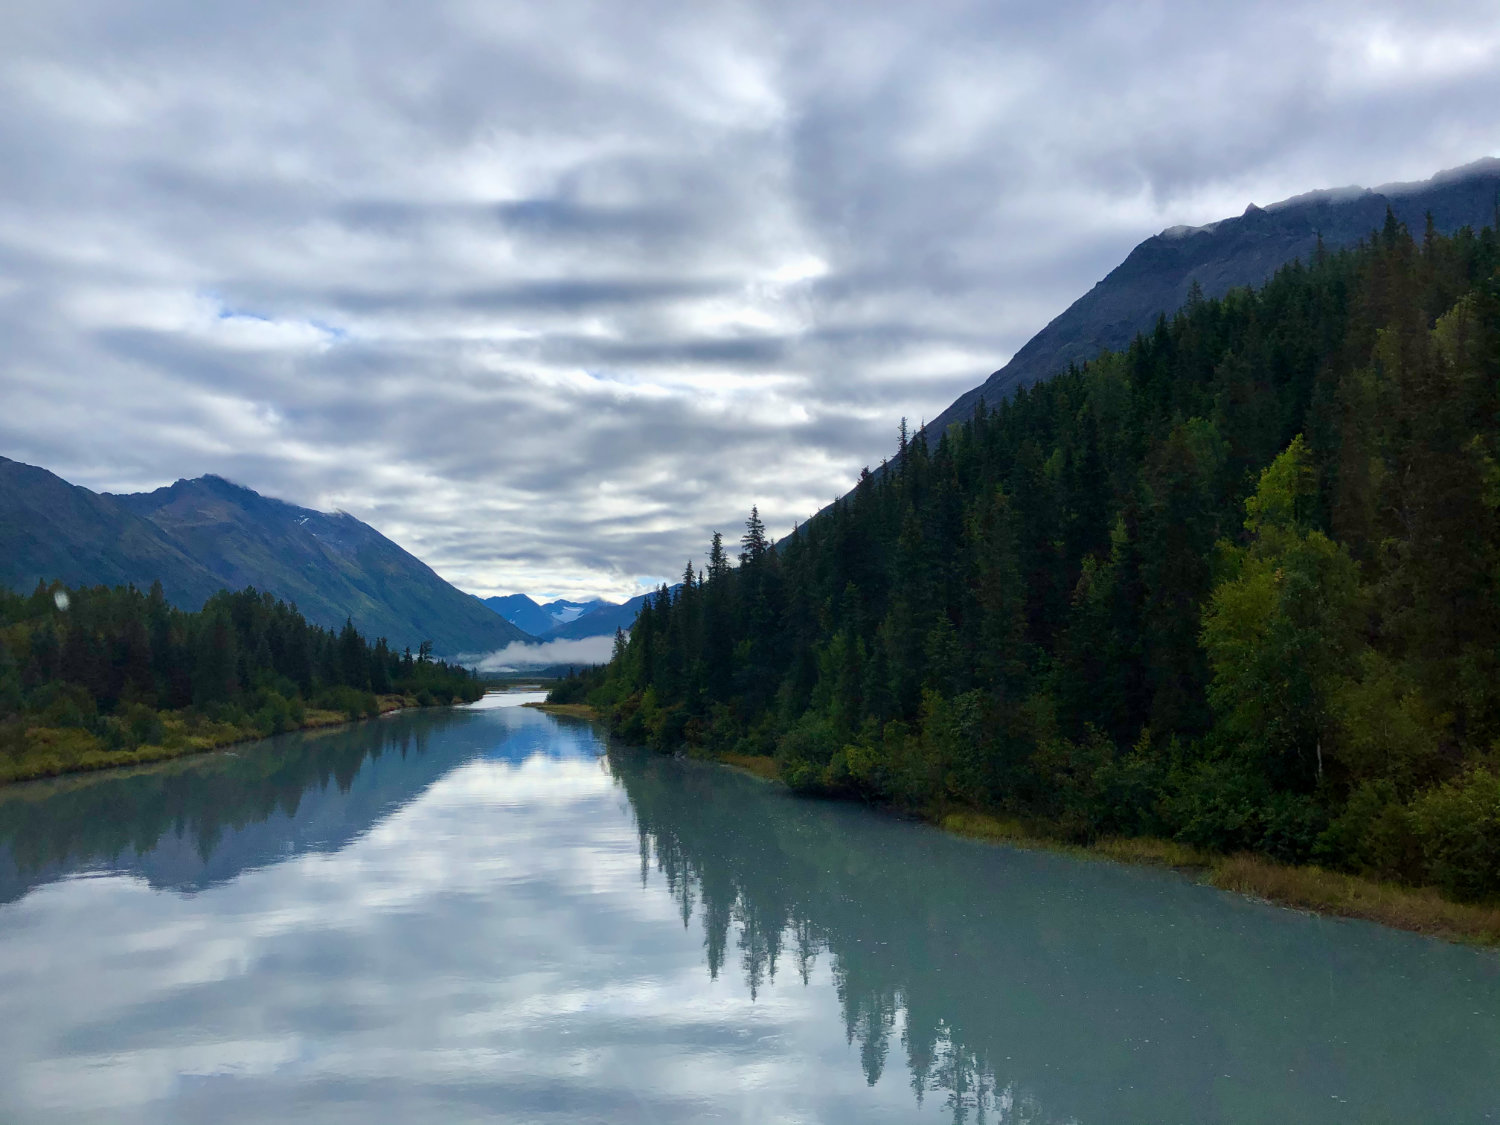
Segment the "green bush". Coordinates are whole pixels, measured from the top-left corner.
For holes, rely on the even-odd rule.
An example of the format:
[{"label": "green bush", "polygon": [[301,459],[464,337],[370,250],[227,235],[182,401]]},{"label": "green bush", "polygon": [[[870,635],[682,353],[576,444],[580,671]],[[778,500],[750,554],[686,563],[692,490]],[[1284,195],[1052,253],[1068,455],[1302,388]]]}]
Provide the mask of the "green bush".
[{"label": "green bush", "polygon": [[1281,791],[1271,795],[1262,808],[1262,837],[1254,849],[1281,862],[1294,864],[1305,863],[1312,857],[1321,836],[1328,826],[1328,817],[1324,806],[1312,795]]},{"label": "green bush", "polygon": [[1339,814],[1320,836],[1313,856],[1326,866],[1346,869],[1358,874],[1410,883],[1420,882],[1424,874],[1424,860],[1409,810],[1400,799],[1395,783],[1387,779],[1364,783],[1356,788]]},{"label": "green bush", "polygon": [[[774,755],[782,777],[793,790],[810,791],[822,789],[826,783],[825,773],[839,747],[829,720],[810,710],[777,742]],[[755,753],[757,748],[746,748],[742,753]]]},{"label": "green bush", "polygon": [[1485,769],[1475,769],[1463,776],[1422,794],[1411,805],[1411,817],[1423,854],[1428,878],[1454,897],[1465,900],[1487,899],[1500,895],[1500,777]]},{"label": "green bush", "polygon": [[1264,806],[1271,792],[1264,779],[1230,761],[1220,759],[1199,762],[1175,771],[1171,781],[1171,792],[1164,802],[1168,822],[1173,828],[1176,839],[1200,849],[1225,853],[1255,848],[1264,836]]},{"label": "green bush", "polygon": [[289,731],[300,725],[300,720],[294,717],[292,702],[275,690],[264,689],[259,693],[258,706],[254,715],[255,726],[263,735],[268,736]]},{"label": "green bush", "polygon": [[91,726],[97,718],[97,709],[94,699],[83,686],[66,682],[54,681],[43,685],[32,692],[27,706],[33,717],[33,725],[60,729],[83,728]]},{"label": "green bush", "polygon": [[346,686],[324,688],[315,698],[314,705],[319,709],[342,712],[348,716],[351,720],[379,714],[379,702],[372,693]]}]

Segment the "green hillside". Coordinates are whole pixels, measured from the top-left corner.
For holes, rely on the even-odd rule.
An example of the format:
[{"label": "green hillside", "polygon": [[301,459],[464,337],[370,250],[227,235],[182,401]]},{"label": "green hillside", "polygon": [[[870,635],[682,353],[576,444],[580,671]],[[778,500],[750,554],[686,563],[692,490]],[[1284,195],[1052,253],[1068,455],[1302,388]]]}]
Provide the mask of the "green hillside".
[{"label": "green hillside", "polygon": [[706,580],[656,597],[591,695],[618,732],[656,745],[773,756],[794,788],[854,795],[929,811],[962,806],[1041,819],[1079,841],[1106,835],[1158,835],[1217,852],[1245,851],[1439,887],[1461,899],[1500,897],[1500,246],[1494,230],[1413,236],[1393,215],[1364,245],[1284,268],[1263,288],[1190,303],[1126,348],[1024,391],[946,431],[935,445],[902,439],[899,460],[776,550],[753,515],[735,568],[715,542]]},{"label": "green hillside", "polygon": [[413,648],[428,640],[445,656],[487,652],[530,638],[371,527],[344,513],[330,515],[271,499],[218,477],[207,476],[138,495],[96,494],[38,468],[0,458],[0,585],[27,594],[40,582],[61,581],[70,585],[134,585],[143,590],[159,580],[170,603],[195,610],[215,591],[251,586],[293,603],[315,624],[334,630],[350,619],[361,633]]}]

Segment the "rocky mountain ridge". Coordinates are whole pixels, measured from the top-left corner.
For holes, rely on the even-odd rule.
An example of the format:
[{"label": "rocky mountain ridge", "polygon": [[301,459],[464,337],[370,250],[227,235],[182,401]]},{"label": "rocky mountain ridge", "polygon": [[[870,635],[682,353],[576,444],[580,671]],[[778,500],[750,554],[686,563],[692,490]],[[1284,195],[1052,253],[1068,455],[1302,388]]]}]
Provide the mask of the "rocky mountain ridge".
[{"label": "rocky mountain ridge", "polygon": [[969,419],[981,397],[992,406],[1022,388],[1095,358],[1101,351],[1119,349],[1186,304],[1196,284],[1205,297],[1218,297],[1239,286],[1259,286],[1293,260],[1309,261],[1320,245],[1330,250],[1360,242],[1383,225],[1388,211],[1419,236],[1430,214],[1435,229],[1447,235],[1467,225],[1477,230],[1500,219],[1500,159],[1486,158],[1422,181],[1390,184],[1372,189],[1352,187],[1311,191],[1262,208],[1251,203],[1240,216],[1198,227],[1174,226],[1138,244],[1124,261],[1041,330],[980,385],[961,395],[922,430],[931,443],[951,425]]},{"label": "rocky mountain ridge", "polygon": [[131,584],[144,588],[159,580],[172,603],[194,610],[217,589],[253,586],[295,604],[312,622],[335,629],[349,619],[369,638],[384,636],[397,648],[430,640],[439,655],[454,656],[491,651],[531,637],[437,575],[431,568],[368,525],[346,513],[325,513],[269,498],[215,475],[183,480],[148,493],[113,495],[76,486],[43,469],[0,457],[0,584],[26,593],[39,581],[60,580],[70,585]]}]

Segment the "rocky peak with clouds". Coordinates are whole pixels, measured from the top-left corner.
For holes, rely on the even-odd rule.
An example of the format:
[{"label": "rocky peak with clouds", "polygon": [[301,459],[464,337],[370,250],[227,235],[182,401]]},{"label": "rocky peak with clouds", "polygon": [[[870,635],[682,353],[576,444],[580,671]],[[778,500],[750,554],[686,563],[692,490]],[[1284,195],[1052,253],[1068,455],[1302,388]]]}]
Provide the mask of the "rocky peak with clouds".
[{"label": "rocky peak with clouds", "polygon": [[1239,286],[1259,286],[1292,260],[1310,260],[1321,240],[1327,250],[1350,245],[1380,230],[1388,211],[1419,236],[1429,214],[1439,233],[1450,234],[1465,225],[1477,230],[1500,222],[1500,159],[1486,158],[1419,182],[1388,184],[1373,190],[1355,187],[1307,192],[1264,208],[1251,203],[1240,216],[1197,227],[1175,226],[1142,242],[1120,264],[1017,351],[1012,359],[980,385],[960,397],[925,428],[930,440],[950,425],[970,418],[980,398],[993,406],[1017,390],[1092,359],[1102,351],[1124,348],[1139,333],[1149,331],[1158,318],[1181,309],[1196,283],[1205,297],[1216,298]]}]

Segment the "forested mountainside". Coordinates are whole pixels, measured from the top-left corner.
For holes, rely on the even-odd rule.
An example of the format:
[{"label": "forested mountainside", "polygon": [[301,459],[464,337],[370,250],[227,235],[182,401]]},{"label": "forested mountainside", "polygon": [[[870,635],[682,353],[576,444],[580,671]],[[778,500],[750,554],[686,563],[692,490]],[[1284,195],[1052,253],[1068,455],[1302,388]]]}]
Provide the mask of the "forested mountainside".
[{"label": "forested mountainside", "polygon": [[1216,851],[1243,849],[1445,888],[1467,899],[1500,895],[1500,245],[1494,229],[1413,235],[1393,215],[1360,246],[1285,267],[1261,289],[1193,301],[1128,346],[1013,396],[927,443],[903,440],[891,472],[865,475],[850,497],[773,550],[753,512],[734,568],[716,538],[706,574],[648,602],[608,668],[567,690],[589,695],[618,733],[659,746],[772,754],[790,785],[930,809],[962,804],[1046,819],[1080,840],[1104,834],[1161,834]]},{"label": "forested mountainside", "polygon": [[432,660],[429,648],[394,650],[383,638],[370,645],[348,621],[338,633],[315,626],[287,603],[253,589],[215,594],[198,613],[172,607],[158,584],[145,593],[131,586],[69,589],[57,583],[26,596],[0,591],[0,782],[162,758],[245,738],[262,737],[304,725],[310,710],[327,711],[331,720],[379,713],[378,696],[398,696],[411,706],[477,699],[483,691],[467,669]]},{"label": "forested mountainside", "polygon": [[1102,351],[1124,348],[1140,332],[1149,331],[1157,316],[1174,314],[1195,289],[1208,297],[1220,297],[1235,287],[1263,285],[1281,266],[1294,260],[1309,261],[1320,244],[1329,249],[1355,244],[1380,225],[1387,209],[1414,230],[1430,220],[1439,233],[1450,234],[1466,226],[1479,229],[1500,215],[1500,160],[1492,158],[1440,173],[1427,181],[1386,185],[1373,189],[1350,188],[1315,191],[1260,208],[1251,204],[1242,215],[1198,228],[1174,227],[1140,243],[1123,262],[1024,345],[1009,362],[979,386],[961,396],[926,427],[924,432],[933,442],[953,423],[970,419],[981,397],[992,409],[1017,387],[1030,385],[1092,359]]},{"label": "forested mountainside", "polygon": [[116,498],[76,486],[44,469],[0,457],[0,586],[26,594],[39,582],[59,581],[67,585],[136,585],[143,589],[160,580],[171,603],[195,609],[224,584],[159,527],[120,504]]},{"label": "forested mountainside", "polygon": [[280,501],[214,476],[181,481],[149,493],[126,495],[97,494],[67,482],[47,471],[0,457],[0,585],[26,595],[40,582],[83,586],[133,584],[144,590],[159,580],[169,602],[183,609],[198,609],[215,591],[253,586],[295,604],[314,623],[336,630],[349,618],[366,636],[384,636],[394,645],[416,647],[428,639],[446,656],[491,651],[528,636],[440,577],[425,564],[364,523],[345,513],[326,514]]}]

